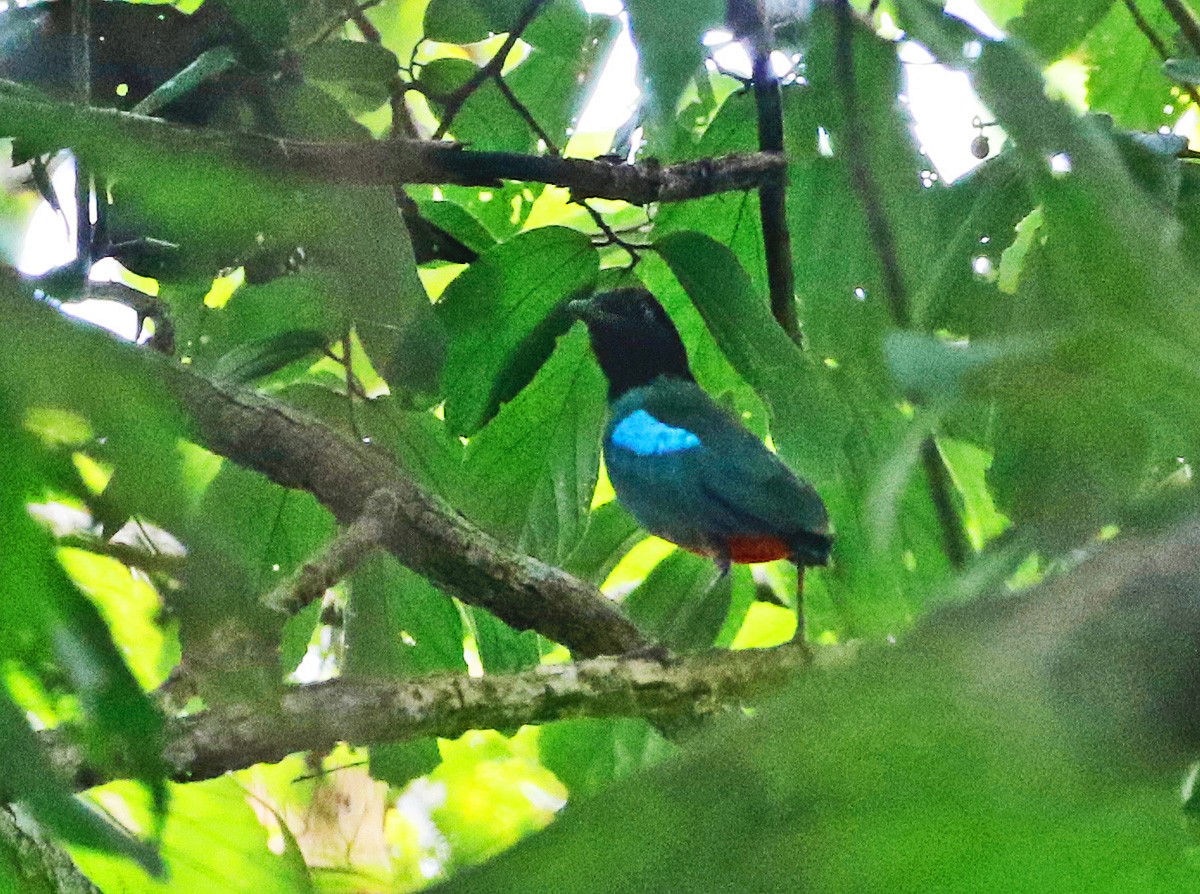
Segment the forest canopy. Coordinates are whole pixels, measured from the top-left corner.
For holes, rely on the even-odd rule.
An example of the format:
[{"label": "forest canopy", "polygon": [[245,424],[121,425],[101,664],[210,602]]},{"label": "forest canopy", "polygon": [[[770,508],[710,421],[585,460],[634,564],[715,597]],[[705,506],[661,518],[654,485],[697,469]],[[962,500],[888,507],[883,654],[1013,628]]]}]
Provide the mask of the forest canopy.
[{"label": "forest canopy", "polygon": [[[0,8],[0,139],[6,150],[0,224],[0,892],[688,891],[1196,890],[1195,781],[1200,734],[1200,531],[1191,465],[1200,436],[1200,19],[1184,0],[982,0],[962,17],[930,0],[759,3],[752,0],[207,0],[168,5],[111,0],[45,0]],[[649,535],[615,497],[602,457],[609,391],[575,307],[588,296],[633,287],[653,294],[680,333],[698,385],[821,495],[834,535],[830,564],[803,572],[786,560],[730,568]],[[914,67],[937,65],[966,77],[979,104],[941,109],[957,128],[922,146],[914,124]],[[956,133],[973,160],[965,174],[946,178],[931,159]]]}]

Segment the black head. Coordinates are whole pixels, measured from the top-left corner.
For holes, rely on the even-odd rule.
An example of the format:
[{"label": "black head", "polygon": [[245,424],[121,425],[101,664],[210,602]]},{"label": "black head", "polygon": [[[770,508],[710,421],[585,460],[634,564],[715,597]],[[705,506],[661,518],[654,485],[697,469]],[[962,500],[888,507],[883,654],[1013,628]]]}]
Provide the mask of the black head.
[{"label": "black head", "polygon": [[629,288],[595,295],[592,299],[572,302],[570,307],[588,327],[592,348],[609,382],[609,397],[614,400],[632,388],[648,384],[661,376],[665,376],[694,381],[688,365],[686,351],[677,330],[663,308],[648,291],[638,288]]}]

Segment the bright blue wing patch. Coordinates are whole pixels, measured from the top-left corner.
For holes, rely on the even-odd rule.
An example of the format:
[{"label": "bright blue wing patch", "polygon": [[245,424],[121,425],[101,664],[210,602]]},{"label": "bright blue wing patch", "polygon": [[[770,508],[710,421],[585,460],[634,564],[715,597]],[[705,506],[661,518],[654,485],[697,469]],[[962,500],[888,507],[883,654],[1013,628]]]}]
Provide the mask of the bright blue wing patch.
[{"label": "bright blue wing patch", "polygon": [[642,456],[661,455],[683,451],[700,446],[700,439],[693,433],[684,429],[670,426],[655,418],[644,410],[639,409],[622,419],[613,429],[611,437],[612,443]]}]

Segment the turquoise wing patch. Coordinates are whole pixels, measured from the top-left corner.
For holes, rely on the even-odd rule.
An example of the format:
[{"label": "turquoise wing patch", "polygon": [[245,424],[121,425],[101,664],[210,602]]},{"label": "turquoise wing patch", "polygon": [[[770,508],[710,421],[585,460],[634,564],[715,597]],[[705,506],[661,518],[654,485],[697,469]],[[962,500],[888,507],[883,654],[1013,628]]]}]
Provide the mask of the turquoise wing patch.
[{"label": "turquoise wing patch", "polygon": [[611,441],[614,445],[627,449],[640,456],[662,455],[693,449],[701,445],[700,439],[693,433],[685,429],[671,426],[659,420],[644,410],[639,409],[622,419],[612,430]]}]

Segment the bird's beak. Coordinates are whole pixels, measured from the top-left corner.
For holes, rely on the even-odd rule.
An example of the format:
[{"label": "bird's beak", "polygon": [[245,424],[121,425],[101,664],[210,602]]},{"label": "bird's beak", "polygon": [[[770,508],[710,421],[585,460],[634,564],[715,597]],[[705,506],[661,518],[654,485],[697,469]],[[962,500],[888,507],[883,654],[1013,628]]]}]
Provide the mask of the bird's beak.
[{"label": "bird's beak", "polygon": [[571,300],[566,306],[567,312],[572,319],[581,320],[587,323],[593,309],[591,299],[589,298]]}]

